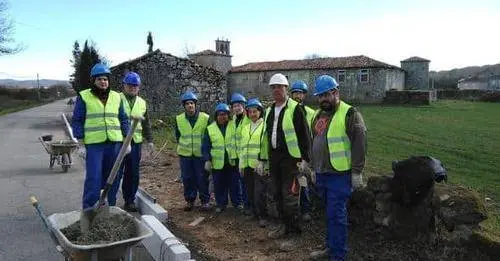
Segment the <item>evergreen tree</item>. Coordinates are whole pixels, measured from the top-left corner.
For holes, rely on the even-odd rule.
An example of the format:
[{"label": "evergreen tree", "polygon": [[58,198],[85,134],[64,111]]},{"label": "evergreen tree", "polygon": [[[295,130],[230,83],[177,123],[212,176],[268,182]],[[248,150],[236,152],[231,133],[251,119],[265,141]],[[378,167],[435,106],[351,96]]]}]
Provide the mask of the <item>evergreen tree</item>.
[{"label": "evergreen tree", "polygon": [[80,91],[88,88],[92,86],[92,80],[90,75],[91,69],[95,64],[101,62],[100,56],[96,48],[94,43],[87,40],[86,39],[83,49],[80,54],[77,65],[75,68],[74,78],[73,82],[76,83],[72,86],[76,91]]},{"label": "evergreen tree", "polygon": [[81,53],[80,46],[77,40],[74,42],[72,54],[73,58],[70,60],[74,69],[74,71],[70,76],[70,82],[74,90],[75,89],[76,90],[80,84],[78,75],[80,63],[80,59]]}]

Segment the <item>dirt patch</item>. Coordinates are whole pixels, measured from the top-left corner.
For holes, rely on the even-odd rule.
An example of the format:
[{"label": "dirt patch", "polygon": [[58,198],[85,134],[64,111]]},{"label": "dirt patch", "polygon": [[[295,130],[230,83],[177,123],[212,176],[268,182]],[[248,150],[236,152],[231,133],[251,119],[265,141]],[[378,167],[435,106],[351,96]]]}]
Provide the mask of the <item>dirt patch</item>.
[{"label": "dirt patch", "polygon": [[101,217],[97,217],[94,221],[88,232],[82,234],[80,230],[80,221],[73,224],[68,227],[60,230],[68,240],[75,244],[79,245],[104,244],[120,241],[135,237],[137,236],[137,229],[133,219],[124,214],[117,214]]},{"label": "dirt patch", "polygon": [[[183,184],[175,181],[180,173],[179,162],[175,152],[168,151],[153,164],[146,164],[142,166],[141,187],[158,199],[158,203],[167,209],[170,217],[166,225],[190,250],[194,259],[199,260],[256,260],[260,261],[283,260],[309,260],[309,253],[323,246],[326,235],[326,219],[324,210],[319,205],[312,213],[312,221],[301,225],[302,233],[278,240],[267,239],[267,234],[276,224],[275,220],[271,220],[268,228],[259,228],[257,220],[250,220],[235,209],[229,208],[220,214],[215,214],[214,211],[204,212],[198,209],[188,212],[182,210],[185,203],[183,196]],[[500,260],[498,256],[490,256],[476,249],[449,244],[446,238],[437,237],[426,241],[411,242],[387,238],[382,228],[371,226],[356,222],[349,224],[349,249],[348,260],[436,260]],[[188,225],[200,216],[205,218],[201,223],[193,227]],[[292,247],[286,249],[282,247],[292,241]]]}]

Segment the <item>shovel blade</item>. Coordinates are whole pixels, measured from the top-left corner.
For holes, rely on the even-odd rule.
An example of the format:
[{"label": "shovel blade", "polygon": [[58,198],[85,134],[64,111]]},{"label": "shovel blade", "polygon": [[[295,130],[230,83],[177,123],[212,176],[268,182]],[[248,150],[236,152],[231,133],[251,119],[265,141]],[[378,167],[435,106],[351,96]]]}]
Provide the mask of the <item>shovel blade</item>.
[{"label": "shovel blade", "polygon": [[107,206],[100,206],[102,207],[87,209],[89,210],[83,210],[81,211],[80,220],[80,229],[82,233],[87,233],[91,228],[94,222],[99,219],[102,218],[109,216],[110,212],[109,207]]}]

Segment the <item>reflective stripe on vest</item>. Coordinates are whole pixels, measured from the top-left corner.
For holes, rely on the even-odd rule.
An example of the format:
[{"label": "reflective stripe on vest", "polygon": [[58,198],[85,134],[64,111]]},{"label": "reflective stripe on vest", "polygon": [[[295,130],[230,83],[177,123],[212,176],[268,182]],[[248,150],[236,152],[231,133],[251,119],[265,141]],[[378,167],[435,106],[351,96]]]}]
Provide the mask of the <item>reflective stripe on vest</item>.
[{"label": "reflective stripe on vest", "polygon": [[[146,110],[146,104],[145,100],[138,96],[136,96],[134,104],[133,103],[132,109],[126,97],[123,93],[120,93],[126,115],[130,118],[132,116],[130,115],[144,117]],[[142,143],[143,139],[142,132],[142,121],[139,121],[133,136],[133,141],[136,143]]]},{"label": "reflective stripe on vest", "polygon": [[240,155],[239,168],[242,169],[248,167],[255,169],[257,165],[258,161],[258,157],[261,150],[262,134],[264,127],[264,121],[261,121],[254,131],[251,130],[251,123],[244,126],[241,133],[242,137],[242,147],[240,151],[239,150]]},{"label": "reflective stripe on vest", "polygon": [[184,113],[180,114],[176,116],[176,121],[180,134],[179,141],[177,147],[177,153],[182,156],[188,157],[193,156],[197,157],[201,157],[201,147],[203,135],[206,129],[208,123],[209,115],[200,111],[195,124],[192,128]]},{"label": "reflective stripe on vest", "polygon": [[[283,118],[282,123],[282,129],[284,134],[287,147],[289,153],[292,157],[297,158],[301,158],[300,151],[298,145],[298,140],[295,131],[293,123],[293,117],[295,109],[298,104],[297,102],[290,98],[288,98],[286,106],[283,108],[285,109]],[[266,111],[265,121],[267,126],[268,117],[271,109],[269,107]],[[264,155],[267,156],[269,155]]]},{"label": "reflective stripe on vest", "polygon": [[242,147],[241,138],[241,134],[243,127],[249,124],[250,124],[250,120],[245,114],[241,120],[238,126],[236,128],[236,116],[234,116],[232,120],[228,123],[227,130],[231,130],[233,137],[233,144],[232,142],[230,146],[234,146],[234,151],[231,147],[228,151],[229,157],[232,159],[236,159],[239,155],[238,151],[240,151]]},{"label": "reflective stripe on vest", "polygon": [[[225,152],[227,149],[227,142],[231,143],[231,140],[235,140],[233,138],[229,139],[222,134],[219,127],[216,122],[212,122],[207,128],[207,129],[211,144],[211,148],[210,153],[211,157],[212,169],[219,170],[224,169],[225,156]],[[234,166],[234,161],[229,160],[230,164]],[[226,135],[228,130],[226,126]]]},{"label": "reflective stripe on vest", "polygon": [[89,88],[80,92],[80,95],[86,107],[86,116],[84,126],[84,144],[93,144],[105,142],[107,140],[117,142],[123,141],[123,137],[121,129],[121,125],[118,117],[121,100],[120,96],[117,92],[110,90],[106,103],[104,105],[101,100],[93,94]]},{"label": "reflective stripe on vest", "polygon": [[345,171],[351,169],[351,144],[346,132],[346,123],[345,121],[347,113],[352,106],[341,101],[339,106],[332,119],[329,124],[327,135],[327,139],[328,147],[330,155],[330,162],[336,171]]}]

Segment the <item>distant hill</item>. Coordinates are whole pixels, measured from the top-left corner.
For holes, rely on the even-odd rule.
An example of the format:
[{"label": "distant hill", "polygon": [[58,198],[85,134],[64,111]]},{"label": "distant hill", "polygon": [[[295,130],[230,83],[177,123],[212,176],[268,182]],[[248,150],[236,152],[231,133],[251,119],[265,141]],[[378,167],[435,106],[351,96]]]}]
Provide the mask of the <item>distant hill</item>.
[{"label": "distant hill", "polygon": [[463,78],[473,77],[479,75],[483,75],[487,74],[498,75],[500,74],[500,64],[496,64],[494,65],[474,66],[454,69],[446,71],[430,71],[430,77],[434,79],[434,89],[452,89],[457,87],[457,81]]},{"label": "distant hill", "polygon": [[[0,79],[0,85],[3,86],[11,87],[26,88],[33,88],[37,86],[37,81],[35,80],[24,80],[4,79]],[[53,85],[65,85],[69,87],[71,86],[69,82],[67,81],[60,80],[44,79],[40,79],[39,82],[40,86],[47,87]]]}]

